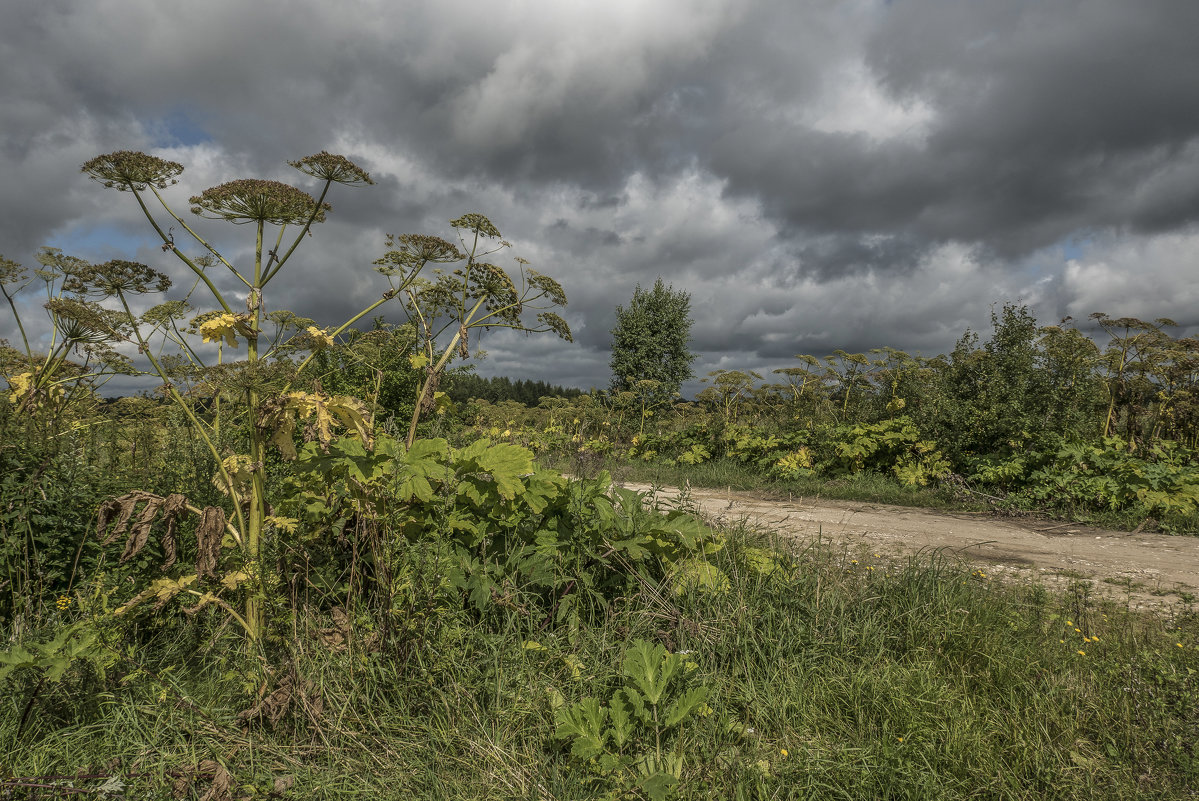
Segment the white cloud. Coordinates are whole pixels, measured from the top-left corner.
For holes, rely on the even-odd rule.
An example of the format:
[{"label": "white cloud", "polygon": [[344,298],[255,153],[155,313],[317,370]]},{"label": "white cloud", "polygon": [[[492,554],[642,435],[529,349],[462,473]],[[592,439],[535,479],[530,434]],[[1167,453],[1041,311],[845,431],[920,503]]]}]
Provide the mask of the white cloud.
[{"label": "white cloud", "polygon": [[1193,227],[1188,230],[1172,233],[1115,240],[1109,237],[1088,244],[1080,257],[1067,263],[1062,276],[1062,293],[1068,300],[1065,307],[1067,313],[1079,320],[1094,312],[1104,312],[1118,317],[1127,316],[1151,319],[1168,316],[1186,327],[1199,324],[1199,230]]}]

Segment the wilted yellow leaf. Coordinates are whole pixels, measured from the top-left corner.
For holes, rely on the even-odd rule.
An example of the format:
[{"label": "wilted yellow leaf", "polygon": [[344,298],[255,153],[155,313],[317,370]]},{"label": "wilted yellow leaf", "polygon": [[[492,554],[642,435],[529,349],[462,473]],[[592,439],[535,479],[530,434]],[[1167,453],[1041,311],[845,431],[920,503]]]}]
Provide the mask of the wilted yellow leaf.
[{"label": "wilted yellow leaf", "polygon": [[202,323],[199,327],[203,342],[223,342],[233,348],[238,348],[236,339],[238,318],[235,314],[226,313]]},{"label": "wilted yellow leaf", "polygon": [[322,349],[327,347],[331,347],[335,344],[333,339],[326,331],[315,326],[308,326],[305,332],[311,336],[316,349]]}]

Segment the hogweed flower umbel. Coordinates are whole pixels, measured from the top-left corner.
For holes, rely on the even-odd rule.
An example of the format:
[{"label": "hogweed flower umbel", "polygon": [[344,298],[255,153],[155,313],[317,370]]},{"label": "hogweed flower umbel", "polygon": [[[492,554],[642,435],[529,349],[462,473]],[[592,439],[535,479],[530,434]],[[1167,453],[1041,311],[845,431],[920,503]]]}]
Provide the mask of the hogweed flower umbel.
[{"label": "hogweed flower umbel", "polygon": [[258,179],[239,179],[208,189],[189,200],[192,213],[205,218],[223,220],[238,224],[260,222],[282,225],[324,221],[326,212],[332,209],[329,203],[322,203],[318,209],[315,200],[305,192],[277,181]]},{"label": "hogweed flower umbel", "polygon": [[119,151],[95,157],[82,165],[82,171],[109,188],[115,188],[121,191],[141,191],[150,186],[162,189],[177,182],[176,177],[182,173],[184,168],[181,164],[134,151]]},{"label": "hogweed flower umbel", "polygon": [[345,157],[322,151],[320,153],[294,161],[288,161],[289,165],[310,176],[329,182],[352,186],[359,185],[371,185],[375,183],[367,173]]}]

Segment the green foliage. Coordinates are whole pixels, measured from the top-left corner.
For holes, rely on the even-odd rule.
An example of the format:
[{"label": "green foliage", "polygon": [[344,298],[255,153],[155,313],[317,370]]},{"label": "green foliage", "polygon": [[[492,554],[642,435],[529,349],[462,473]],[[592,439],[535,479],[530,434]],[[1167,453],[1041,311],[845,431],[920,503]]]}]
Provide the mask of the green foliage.
[{"label": "green foliage", "polygon": [[999,487],[1010,493],[1009,502],[1026,506],[1048,506],[1072,512],[1094,508],[1116,511],[1133,508],[1145,517],[1155,517],[1166,523],[1199,515],[1199,468],[1192,455],[1172,443],[1161,442],[1144,451],[1133,450],[1122,438],[1108,437],[1096,443],[1060,439],[1041,442],[1037,448],[1025,448],[1004,458],[993,457],[976,460],[971,478],[987,485]]},{"label": "green foliage", "polygon": [[575,619],[604,607],[619,595],[645,582],[661,582],[682,560],[705,559],[719,550],[723,541],[706,526],[678,509],[661,514],[646,509],[643,495],[611,486],[607,474],[590,481],[571,481],[533,464],[533,453],[524,447],[481,439],[461,448],[453,448],[443,439],[417,440],[410,450],[383,434],[370,452],[359,439],[335,438],[324,451],[317,443],[305,444],[280,504],[282,514],[298,520],[311,541],[321,541],[383,525],[412,543],[433,542],[447,545],[445,571],[450,580],[480,612],[498,602],[540,607],[542,614]]},{"label": "green foliage", "polygon": [[607,705],[595,697],[586,697],[575,703],[558,708],[555,714],[556,737],[570,741],[570,753],[610,791],[639,788],[655,801],[673,797],[686,766],[683,724],[696,715],[712,714],[706,702],[712,693],[708,687],[691,683],[687,675],[699,666],[684,653],[670,653],[662,645],[635,639],[626,651],[621,667],[622,686],[613,692]]},{"label": "green foliage", "polygon": [[571,387],[564,387],[527,379],[514,380],[505,376],[485,378],[467,373],[450,377],[447,382],[446,393],[456,403],[464,403],[473,399],[479,399],[494,403],[505,401],[515,401],[531,407],[537,406],[541,399],[549,397],[576,398],[584,394],[582,390]]},{"label": "green foliage", "polygon": [[391,326],[377,320],[374,327],[366,331],[351,330],[344,341],[317,351],[312,361],[311,373],[324,391],[334,395],[345,395],[367,400],[378,410],[377,417],[381,422],[390,417],[405,421],[411,418],[423,374],[412,366],[410,359],[416,340],[415,331],[409,326]]},{"label": "green foliage", "polygon": [[942,477],[950,471],[950,463],[939,453],[935,442],[921,439],[913,422],[907,416],[872,424],[861,424],[835,429],[832,446],[833,455],[828,469],[830,473],[856,473],[868,470],[879,472],[891,472],[904,484],[910,486],[925,486],[933,480]]},{"label": "green foliage", "polygon": [[686,451],[678,456],[677,461],[682,464],[687,464],[692,465],[699,464],[711,458],[711,452],[701,444],[695,443]]},{"label": "green foliage", "polygon": [[0,653],[0,683],[4,682],[13,673],[24,670],[32,670],[52,682],[59,682],[68,670],[78,661],[85,661],[102,668],[105,662],[98,644],[99,633],[88,623],[75,623],[61,627],[53,638],[44,642],[27,639]]},{"label": "green foliage", "polygon": [[[616,326],[612,329],[613,341],[610,365],[613,377],[610,385],[613,392],[636,391],[651,406],[666,404],[679,391],[682,384],[692,376],[691,364],[697,356],[689,351],[691,319],[689,294],[667,285],[659,278],[652,289],[647,291],[638,284],[628,307],[618,306],[616,310]],[[657,382],[651,385],[636,386],[641,381]]]}]

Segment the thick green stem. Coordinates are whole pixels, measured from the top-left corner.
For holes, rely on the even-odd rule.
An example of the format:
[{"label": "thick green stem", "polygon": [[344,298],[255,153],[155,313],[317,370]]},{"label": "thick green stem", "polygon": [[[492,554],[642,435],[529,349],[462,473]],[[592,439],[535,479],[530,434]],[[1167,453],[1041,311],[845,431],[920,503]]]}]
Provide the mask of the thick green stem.
[{"label": "thick green stem", "polygon": [[[27,357],[32,361],[33,355],[26,333],[21,320],[21,317],[16,308],[13,296],[9,294],[3,286],[0,286],[0,290],[4,295],[5,298],[12,309],[17,326],[21,335]],[[20,291],[21,287],[16,291]]]},{"label": "thick green stem", "polygon": [[[249,421],[251,473],[251,487],[246,525],[246,548],[249,562],[250,588],[246,594],[245,617],[248,629],[256,640],[261,633],[260,602],[259,595],[262,587],[261,540],[266,514],[265,459],[265,441],[257,426],[260,398],[256,390],[250,387],[246,392]],[[261,308],[262,257],[264,222],[260,219],[257,224],[254,275],[248,307],[250,333],[248,337],[248,359],[252,369],[259,361],[258,334],[260,330]]]},{"label": "thick green stem", "polygon": [[[223,296],[208,276],[205,271],[179,250],[175,247],[171,237],[163,231],[148,209],[138,190],[133,190],[133,194],[147,219],[161,238],[164,245],[170,245],[171,251],[192,270],[205,284],[215,299],[227,313],[233,313]],[[170,214],[202,244],[212,252],[217,253],[199,237],[172,211],[166,205],[159,196],[160,201]],[[241,276],[217,254],[235,275]]]},{"label": "thick green stem", "polygon": [[[275,276],[296,249],[307,233],[320,212],[322,204],[332,182],[327,180],[310,216],[285,255],[277,261],[274,267],[260,282],[256,282],[256,286],[263,287]],[[281,231],[280,240],[282,235]]]}]

